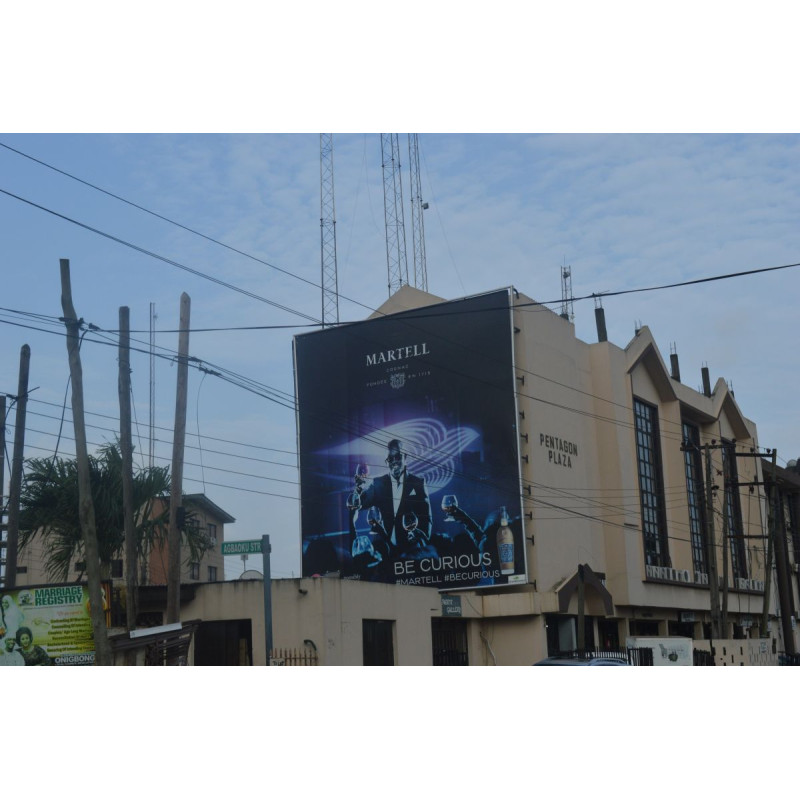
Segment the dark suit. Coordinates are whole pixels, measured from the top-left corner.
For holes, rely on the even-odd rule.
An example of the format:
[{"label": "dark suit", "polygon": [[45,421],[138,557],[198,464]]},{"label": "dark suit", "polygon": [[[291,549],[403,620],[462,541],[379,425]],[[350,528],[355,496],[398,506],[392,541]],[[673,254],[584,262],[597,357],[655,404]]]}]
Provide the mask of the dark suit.
[{"label": "dark suit", "polygon": [[376,478],[361,494],[362,509],[367,510],[371,506],[376,506],[381,512],[384,528],[390,539],[394,536],[394,542],[389,542],[392,554],[405,550],[408,542],[408,536],[402,524],[403,513],[414,512],[418,520],[418,527],[427,540],[431,538],[431,509],[424,479],[406,472],[402,493],[396,516],[393,508],[392,475],[386,475]]}]

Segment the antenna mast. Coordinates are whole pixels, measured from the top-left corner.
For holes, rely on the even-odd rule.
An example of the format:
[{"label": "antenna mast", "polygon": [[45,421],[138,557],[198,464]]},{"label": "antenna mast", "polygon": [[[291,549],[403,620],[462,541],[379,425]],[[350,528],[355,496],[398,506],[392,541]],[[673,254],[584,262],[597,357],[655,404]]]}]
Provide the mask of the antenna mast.
[{"label": "antenna mast", "polygon": [[571,322],[574,321],[574,313],[571,270],[571,266],[561,266],[562,302],[561,317]]},{"label": "antenna mast", "polygon": [[321,275],[322,297],[322,325],[338,324],[339,320],[335,217],[333,165],[333,133],[320,133],[320,214],[321,236]]},{"label": "antenna mast", "polygon": [[388,277],[388,287],[390,296],[408,282],[408,272],[406,252],[406,245],[399,152],[398,135],[381,133],[381,142],[386,238]]},{"label": "antenna mast", "polygon": [[414,286],[423,291],[428,292],[425,244],[424,235],[423,210],[428,208],[428,203],[422,202],[419,157],[419,149],[418,134],[414,133],[408,133],[410,171],[411,175],[411,197],[414,270]]}]

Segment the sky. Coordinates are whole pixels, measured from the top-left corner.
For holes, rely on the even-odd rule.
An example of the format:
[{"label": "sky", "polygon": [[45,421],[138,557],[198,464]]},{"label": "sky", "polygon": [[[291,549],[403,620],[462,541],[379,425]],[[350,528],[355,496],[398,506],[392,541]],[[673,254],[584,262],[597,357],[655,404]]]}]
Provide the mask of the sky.
[{"label": "sky", "polygon": [[[149,464],[150,310],[154,303],[157,354],[154,376],[155,464],[169,465],[175,412],[177,332],[181,293],[191,297],[190,353],[208,373],[190,369],[183,491],[203,493],[237,519],[225,531],[228,539],[271,538],[274,577],[300,575],[299,519],[292,351],[292,335],[316,328],[321,315],[319,134],[6,134],[0,136],[0,192],[4,248],[2,392],[15,395],[21,345],[31,345],[26,457],[75,453],[69,423],[58,437],[69,371],[61,317],[59,260],[69,259],[74,304],[79,315],[102,330],[87,335],[81,348],[90,446],[114,440],[118,413],[116,344],[120,305],[130,307],[136,464]],[[570,267],[573,303],[576,336],[596,342],[593,294],[650,289],[603,299],[609,340],[624,348],[640,323],[649,326],[667,363],[673,347],[679,356],[683,383],[700,389],[702,366],[730,383],[744,415],[757,423],[761,448],[777,448],[779,465],[800,456],[800,422],[795,411],[800,363],[795,326],[800,266],[669,289],[654,287],[800,263],[799,135],[791,134],[694,134],[423,133],[419,134],[429,292],[448,300],[510,285],[560,312],[562,267]],[[388,298],[380,139],[379,133],[336,133],[333,138],[340,321],[363,319]],[[227,557],[226,578],[262,565]],[[410,243],[410,207],[405,214]]]},{"label": "sky", "polygon": [[[57,439],[68,374],[65,342],[59,334],[59,259],[69,258],[76,311],[103,331],[86,335],[82,349],[90,438],[95,444],[114,439],[117,413],[115,333],[120,305],[130,307],[134,339],[146,345],[153,302],[160,354],[175,355],[180,295],[192,297],[190,354],[235,383],[191,370],[188,397],[186,491],[202,491],[238,520],[226,530],[229,538],[271,536],[274,575],[298,574],[299,549],[294,418],[284,399],[292,393],[291,340],[319,311],[319,130],[333,131],[341,320],[361,319],[388,298],[378,130],[420,131],[429,290],[447,299],[510,285],[537,300],[561,302],[561,266],[570,265],[574,296],[644,288],[800,262],[795,9],[783,0],[717,3],[570,2],[558,4],[407,2],[400,8],[344,0],[338,4],[164,3],[143,0],[134,7],[83,0],[4,8],[0,62],[4,79],[0,127],[1,324],[0,392],[16,394],[20,347],[31,345],[28,457],[72,453],[69,424]],[[674,342],[684,382],[698,388],[702,366],[731,382],[743,413],[758,423],[760,445],[778,449],[778,464],[800,455],[798,423],[797,268],[693,286],[604,299],[609,340],[624,347],[640,323],[650,327],[666,360]],[[262,752],[281,752],[270,770],[271,785],[294,787],[309,745],[316,763],[340,771],[342,748],[323,745],[344,732],[363,737],[364,714],[328,713],[332,691],[344,706],[356,682],[381,698],[380,671],[348,680],[338,671],[238,671],[236,683],[139,670],[114,675],[114,700],[125,719],[141,717],[142,686],[158,699],[160,712],[182,714],[202,697],[235,734],[215,739],[216,769],[203,774],[206,787],[235,779],[260,786]],[[502,762],[516,778],[534,746],[542,761],[560,763],[576,711],[611,690],[616,713],[603,715],[604,739],[634,754],[639,743],[626,734],[654,708],[647,673],[626,674],[624,690],[588,676],[564,684],[508,668],[499,682],[493,672],[469,671],[469,686],[451,670],[402,673],[396,685],[414,682],[417,703],[398,718],[380,704],[385,741],[415,741],[419,731],[461,732],[488,765]],[[708,747],[679,721],[686,706],[712,708],[722,730],[741,731],[727,698],[741,689],[741,674],[693,673],[699,703],[687,702],[690,682],[659,675],[660,725],[650,725],[642,756],[680,735],[687,751]],[[155,382],[158,459],[170,458],[176,368],[159,357]],[[75,683],[86,679],[83,696],[105,713],[109,694],[93,673],[62,673],[65,691],[47,693],[50,715],[74,714]],[[139,459],[148,451],[149,358],[136,352],[132,362]],[[408,789],[386,784],[382,759],[361,760],[347,789],[355,796],[378,780],[389,798]],[[457,767],[423,773],[426,789],[474,789],[476,770]],[[576,335],[595,341],[593,301],[574,303]],[[603,774],[612,751],[594,744],[580,753],[586,774]],[[654,796],[666,796],[673,783],[653,780],[648,760],[631,758],[625,775],[640,769]],[[206,728],[181,727],[186,757],[207,746]],[[92,739],[114,765],[123,730]],[[63,744],[49,756],[69,770],[86,753]],[[146,209],[149,214],[27,158],[35,158]],[[738,773],[736,788],[764,791],[764,775]],[[515,696],[514,713],[496,712],[498,692]],[[561,790],[563,770],[536,777]],[[777,699],[785,692],[779,672],[768,681]],[[692,780],[701,787],[712,773],[699,767]],[[197,272],[240,288],[251,296],[203,279]],[[254,737],[247,719],[268,720]],[[289,326],[239,332],[242,326]],[[206,240],[154,214],[204,234]]]}]

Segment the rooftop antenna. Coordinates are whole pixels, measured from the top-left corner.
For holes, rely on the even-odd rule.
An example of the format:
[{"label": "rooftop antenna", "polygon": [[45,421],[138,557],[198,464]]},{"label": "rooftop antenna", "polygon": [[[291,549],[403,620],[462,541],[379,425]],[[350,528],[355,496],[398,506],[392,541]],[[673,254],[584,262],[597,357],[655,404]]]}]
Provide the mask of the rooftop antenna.
[{"label": "rooftop antenna", "polygon": [[561,312],[560,316],[571,323],[574,319],[573,296],[572,289],[571,266],[562,265],[561,270],[562,300]]},{"label": "rooftop antenna", "polygon": [[422,201],[419,159],[419,142],[417,133],[409,133],[408,138],[411,181],[411,196],[414,281],[415,287],[423,291],[428,292],[425,244],[424,238],[423,211],[428,208],[428,203]]},{"label": "rooftop antenna", "polygon": [[322,297],[322,326],[339,323],[338,298],[338,287],[336,245],[334,188],[333,167],[333,133],[320,133],[320,214],[321,236],[321,275]]},{"label": "rooftop antenna", "polygon": [[381,143],[387,258],[388,278],[388,288],[390,296],[401,288],[404,284],[408,284],[408,273],[402,191],[401,169],[399,151],[398,134],[381,133]]}]

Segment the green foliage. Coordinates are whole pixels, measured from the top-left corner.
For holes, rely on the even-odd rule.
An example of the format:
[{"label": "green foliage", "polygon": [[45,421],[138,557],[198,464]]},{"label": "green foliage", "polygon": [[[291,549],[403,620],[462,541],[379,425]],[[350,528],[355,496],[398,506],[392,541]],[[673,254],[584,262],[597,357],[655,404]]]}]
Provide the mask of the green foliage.
[{"label": "green foliage", "polygon": [[[83,542],[79,516],[78,470],[76,459],[27,459],[20,505],[20,549],[21,553],[37,539],[43,542],[46,570],[50,580],[67,581],[71,564],[83,558]],[[97,454],[89,457],[90,478],[101,566],[110,569],[111,560],[121,557],[124,549],[124,530],[121,451],[118,443],[103,445]],[[157,544],[166,544],[169,516],[170,475],[167,467],[152,467],[133,472],[133,501],[137,556],[141,561]],[[182,539],[189,552],[188,561],[199,561],[208,545],[196,525],[188,525]],[[163,500],[162,511],[153,517],[154,503],[159,499]]]}]

